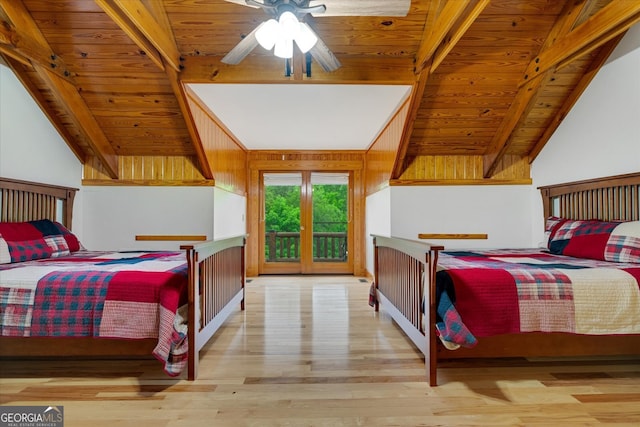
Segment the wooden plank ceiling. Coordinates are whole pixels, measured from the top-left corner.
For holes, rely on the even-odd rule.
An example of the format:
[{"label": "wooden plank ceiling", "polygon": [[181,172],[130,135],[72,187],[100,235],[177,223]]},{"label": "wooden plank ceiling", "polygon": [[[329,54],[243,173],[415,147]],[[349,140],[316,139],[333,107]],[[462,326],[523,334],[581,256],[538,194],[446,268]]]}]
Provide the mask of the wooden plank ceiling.
[{"label": "wooden plank ceiling", "polygon": [[204,149],[190,111],[183,83],[284,83],[293,79],[295,83],[412,84],[413,90],[391,177],[399,178],[413,159],[422,156],[480,155],[485,178],[491,177],[505,155],[534,159],[628,28],[640,20],[640,3],[636,0],[414,0],[406,17],[354,16],[309,17],[309,23],[343,65],[331,74],[312,63],[310,77],[302,77],[303,60],[294,55],[294,77],[284,77],[282,61],[257,48],[238,65],[223,64],[220,59],[267,17],[262,10],[217,0],[0,0],[0,53],[80,160],[99,165],[111,179],[119,179],[124,159],[160,156],[190,159],[204,179],[214,179],[208,156],[216,155]]}]

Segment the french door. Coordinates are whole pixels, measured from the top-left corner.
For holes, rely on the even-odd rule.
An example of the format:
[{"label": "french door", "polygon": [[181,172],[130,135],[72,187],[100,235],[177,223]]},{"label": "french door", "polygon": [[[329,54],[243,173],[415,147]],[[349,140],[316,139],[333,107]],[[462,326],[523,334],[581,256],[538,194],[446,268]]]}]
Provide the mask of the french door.
[{"label": "french door", "polygon": [[352,208],[352,177],[350,172],[325,172],[302,171],[298,172],[261,172],[260,181],[261,197],[260,240],[260,274],[349,274],[353,273],[353,263],[351,255],[353,251]]}]

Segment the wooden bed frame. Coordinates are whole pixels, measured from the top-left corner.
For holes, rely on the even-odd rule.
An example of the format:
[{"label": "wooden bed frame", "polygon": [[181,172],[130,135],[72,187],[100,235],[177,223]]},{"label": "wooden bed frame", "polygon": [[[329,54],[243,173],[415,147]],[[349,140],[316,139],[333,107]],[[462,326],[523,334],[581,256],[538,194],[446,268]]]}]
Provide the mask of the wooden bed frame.
[{"label": "wooden bed frame", "polygon": [[[188,268],[188,333],[189,345],[187,378],[192,381],[197,377],[199,357],[199,352],[238,305],[244,310],[245,284],[245,235],[226,239],[182,246],[186,253]],[[126,340],[94,338],[0,337],[0,358],[83,357],[106,357],[111,358],[150,357],[157,343],[157,339]],[[71,229],[74,196],[77,189],[5,178],[0,178],[0,221],[14,222],[47,219],[58,221]]]},{"label": "wooden bed frame", "polygon": [[[375,282],[377,298],[376,311],[382,306],[411,340],[425,355],[426,375],[430,386],[437,386],[437,367],[440,360],[471,358],[632,355],[640,355],[640,335],[587,336],[562,333],[540,333],[510,334],[482,338],[474,348],[463,348],[453,351],[444,348],[435,334],[436,307],[435,273],[437,269],[438,255],[445,247],[422,242],[390,237],[374,236]],[[553,215],[571,219],[640,220],[640,172],[604,178],[540,187],[545,218]],[[427,292],[428,310],[424,318],[428,318],[428,327],[423,326],[422,304],[423,292]]]}]

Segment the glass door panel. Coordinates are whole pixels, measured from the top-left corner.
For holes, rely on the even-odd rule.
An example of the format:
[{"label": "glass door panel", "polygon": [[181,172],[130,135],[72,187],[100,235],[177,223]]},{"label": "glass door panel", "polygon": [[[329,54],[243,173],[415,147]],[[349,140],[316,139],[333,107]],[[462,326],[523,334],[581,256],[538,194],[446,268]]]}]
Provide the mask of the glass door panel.
[{"label": "glass door panel", "polygon": [[309,272],[345,273],[349,272],[350,216],[350,203],[349,190],[350,174],[346,172],[310,172],[310,183],[312,199],[312,222],[311,226],[312,232],[312,255],[311,264],[308,269]]},{"label": "glass door panel", "polygon": [[349,178],[347,173],[314,173],[311,176],[313,203],[313,262],[343,262],[347,259],[348,215],[348,182]]},{"label": "glass door panel", "polygon": [[280,274],[301,272],[301,201],[303,177],[301,172],[294,173],[263,173],[263,217],[262,226],[264,243],[262,257],[263,272]]}]

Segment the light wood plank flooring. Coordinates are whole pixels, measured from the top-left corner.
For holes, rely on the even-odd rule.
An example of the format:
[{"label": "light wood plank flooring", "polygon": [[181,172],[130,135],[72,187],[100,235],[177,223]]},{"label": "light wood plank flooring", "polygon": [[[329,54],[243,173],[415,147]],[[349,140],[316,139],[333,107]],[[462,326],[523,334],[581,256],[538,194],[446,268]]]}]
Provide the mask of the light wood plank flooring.
[{"label": "light wood plank flooring", "polygon": [[418,426],[425,425],[464,426],[597,425],[640,426],[640,360],[582,360],[540,361],[506,360],[449,364],[439,372],[440,386],[432,389],[424,382],[424,360],[383,311],[377,314],[367,304],[369,284],[353,277],[337,276],[311,277],[264,277],[251,278],[247,286],[247,310],[234,315],[203,351],[199,380],[192,382],[166,377],[155,360],[121,361],[6,361],[2,363],[0,381],[0,403],[4,405],[64,405],[66,427],[137,426]]}]

